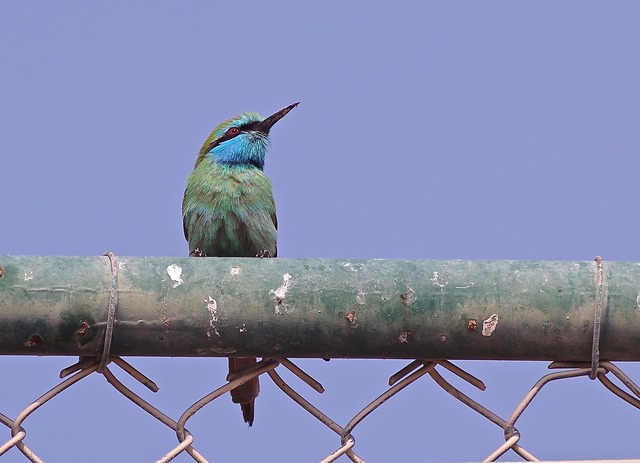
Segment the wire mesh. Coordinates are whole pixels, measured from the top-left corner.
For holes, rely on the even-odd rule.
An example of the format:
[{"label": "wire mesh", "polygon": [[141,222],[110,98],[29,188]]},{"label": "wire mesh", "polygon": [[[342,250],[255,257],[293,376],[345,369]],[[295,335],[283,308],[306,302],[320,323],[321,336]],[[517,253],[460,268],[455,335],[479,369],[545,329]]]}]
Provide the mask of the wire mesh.
[{"label": "wire mesh", "polygon": [[[326,454],[309,457],[309,461],[331,462],[339,460],[361,462],[366,461],[366,455],[360,454],[357,443],[358,427],[380,408],[416,381],[431,381],[445,392],[490,423],[501,429],[496,433],[492,451],[485,455],[477,455],[485,461],[495,461],[507,453],[527,461],[538,461],[536,450],[523,447],[524,437],[516,425],[537,402],[540,392],[554,383],[577,378],[588,381],[593,370],[589,362],[553,362],[548,367],[557,370],[540,377],[518,402],[506,407],[512,412],[501,415],[463,392],[441,373],[468,384],[480,392],[486,390],[485,384],[478,378],[451,362],[444,360],[416,359],[389,377],[387,389],[372,399],[362,408],[349,411],[350,419],[343,425],[329,415],[335,411],[321,410],[308,395],[298,391],[280,373],[287,370],[289,376],[298,378],[316,394],[321,394],[325,391],[321,383],[290,360],[283,358],[261,360],[256,366],[233,376],[219,387],[199,398],[174,419],[127,386],[116,376],[115,371],[128,376],[155,393],[159,388],[154,382],[121,357],[111,357],[102,373],[108,384],[129,401],[171,430],[177,439],[173,445],[168,442],[165,450],[158,449],[156,462],[169,462],[180,456],[188,455],[192,461],[203,462],[218,461],[216,455],[204,455],[195,449],[198,439],[186,428],[190,419],[235,387],[255,377],[270,378],[274,385],[289,399],[291,404],[302,409],[320,423],[320,427],[335,435],[335,447],[326,449]],[[77,363],[62,370],[59,383],[24,407],[12,418],[0,412],[0,421],[7,430],[5,439],[0,436],[0,455],[22,455],[24,461],[43,462],[39,450],[29,447],[29,418],[51,402],[68,393],[75,384],[100,374],[100,359],[81,358]],[[605,389],[635,408],[640,408],[640,388],[616,365],[607,361],[600,361],[595,378]],[[210,438],[201,434],[206,431],[200,430],[200,439]]]}]

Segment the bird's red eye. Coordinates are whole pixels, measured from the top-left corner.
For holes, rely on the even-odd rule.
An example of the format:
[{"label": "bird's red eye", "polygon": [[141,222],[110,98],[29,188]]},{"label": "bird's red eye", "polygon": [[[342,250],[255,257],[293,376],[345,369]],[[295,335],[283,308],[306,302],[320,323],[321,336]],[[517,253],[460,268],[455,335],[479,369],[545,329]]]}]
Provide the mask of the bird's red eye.
[{"label": "bird's red eye", "polygon": [[232,135],[236,135],[241,131],[236,127],[232,127],[227,130],[228,135],[229,134]]}]

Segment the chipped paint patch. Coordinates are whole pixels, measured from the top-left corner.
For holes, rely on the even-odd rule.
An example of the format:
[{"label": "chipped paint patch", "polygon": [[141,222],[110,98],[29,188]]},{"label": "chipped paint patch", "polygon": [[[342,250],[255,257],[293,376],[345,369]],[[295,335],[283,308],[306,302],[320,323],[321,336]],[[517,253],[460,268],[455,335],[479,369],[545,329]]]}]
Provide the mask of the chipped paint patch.
[{"label": "chipped paint patch", "polygon": [[498,314],[492,314],[487,320],[483,321],[482,335],[485,336],[491,336],[491,335],[495,329],[498,323]]},{"label": "chipped paint patch", "polygon": [[33,279],[33,272],[31,271],[29,271],[24,273],[24,281],[29,281]]},{"label": "chipped paint patch", "polygon": [[275,312],[277,314],[289,313],[293,310],[284,302],[288,291],[290,289],[292,282],[292,276],[288,273],[283,274],[283,284],[274,290],[269,290],[269,295],[273,297],[276,301]]},{"label": "chipped paint patch", "polygon": [[355,293],[355,297],[357,304],[362,305],[366,304],[365,303],[365,294],[363,291],[359,290],[358,289]]},{"label": "chipped paint patch", "polygon": [[472,282],[464,286],[456,286],[455,289],[466,289],[471,288],[475,286],[475,283]]},{"label": "chipped paint patch", "polygon": [[359,263],[355,263],[349,262],[348,261],[341,264],[340,265],[345,268],[347,268],[352,271],[355,272],[365,269],[364,265]]},{"label": "chipped paint patch", "polygon": [[167,267],[166,271],[173,283],[172,287],[175,288],[182,284],[183,283],[183,279],[181,277],[182,272],[182,268],[174,264],[172,264]]},{"label": "chipped paint patch", "polygon": [[440,277],[437,271],[434,271],[432,276],[430,280],[436,286],[440,287],[441,291],[443,291],[445,287],[448,283],[449,282],[441,278]]},{"label": "chipped paint patch", "polygon": [[240,273],[240,268],[238,267],[231,267],[230,274],[231,275],[233,276],[241,274]]},{"label": "chipped paint patch", "polygon": [[126,262],[122,261],[120,261],[119,260],[118,265],[119,270],[125,270],[126,268]]},{"label": "chipped paint patch", "polygon": [[399,341],[402,343],[408,343],[409,341],[409,337],[411,333],[406,331],[404,331],[400,333],[399,337]]},{"label": "chipped paint patch", "polygon": [[210,296],[203,302],[205,302],[207,310],[209,313],[209,329],[207,331],[207,337],[211,338],[211,329],[212,329],[216,336],[220,337],[220,335],[215,324],[218,320],[217,313],[217,301]]},{"label": "chipped paint patch", "polygon": [[243,323],[239,329],[240,334],[241,333],[243,333],[247,332],[246,324]]},{"label": "chipped paint patch", "polygon": [[636,315],[640,316],[640,293],[638,293],[638,295],[636,299],[636,310],[635,308]]}]

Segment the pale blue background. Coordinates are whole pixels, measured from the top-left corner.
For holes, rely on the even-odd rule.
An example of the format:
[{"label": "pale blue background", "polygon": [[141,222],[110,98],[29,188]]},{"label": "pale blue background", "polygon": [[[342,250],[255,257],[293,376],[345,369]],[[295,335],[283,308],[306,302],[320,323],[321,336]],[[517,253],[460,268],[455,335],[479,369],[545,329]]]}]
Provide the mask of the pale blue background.
[{"label": "pale blue background", "polygon": [[[607,260],[640,261],[638,203],[640,188],[640,2],[336,2],[2,1],[0,9],[0,254],[99,255],[109,249],[122,256],[186,256],[180,213],[183,188],[201,143],[215,124],[246,109],[267,115],[297,100],[302,104],[274,128],[265,170],[274,183],[280,226],[279,257],[590,260],[599,253]],[[116,393],[99,375],[92,375],[26,420],[27,444],[47,461],[154,461],[176,444],[174,434]],[[357,453],[369,462],[482,460],[502,442],[502,431],[459,404],[425,378],[388,402],[355,430]],[[640,413],[586,378],[550,385],[519,422],[524,447],[541,459],[637,458]],[[246,429],[237,406],[224,396],[189,421],[197,449],[212,461],[319,461],[338,446],[338,438],[263,379],[254,428]],[[385,388],[387,378],[404,364],[397,361],[300,361],[328,390],[321,397],[294,380],[293,385],[342,425]],[[130,359],[162,387],[157,396],[141,392],[172,417],[223,381],[227,361],[219,359]],[[23,407],[57,383],[57,372],[74,358],[0,358],[0,411],[14,418]],[[544,364],[460,362],[488,384],[483,394],[453,379],[455,384],[506,418],[539,376],[546,373]],[[14,448],[1,461],[26,461]],[[621,365],[638,380],[638,365]],[[7,429],[1,428],[0,443],[10,438]]]}]

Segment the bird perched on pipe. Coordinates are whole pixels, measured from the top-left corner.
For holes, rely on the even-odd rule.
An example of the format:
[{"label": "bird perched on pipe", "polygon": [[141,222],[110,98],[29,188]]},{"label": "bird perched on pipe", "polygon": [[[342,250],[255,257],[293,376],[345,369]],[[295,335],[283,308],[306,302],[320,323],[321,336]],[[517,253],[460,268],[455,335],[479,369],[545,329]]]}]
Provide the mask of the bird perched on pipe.
[{"label": "bird perched on pipe", "polygon": [[[274,124],[299,104],[294,103],[264,119],[255,113],[246,112],[223,122],[214,128],[200,150],[193,171],[188,178],[182,205],[184,233],[189,245],[189,255],[193,257],[277,257],[277,218],[271,183],[263,171],[266,153],[269,146],[269,133]],[[251,426],[254,420],[254,402],[259,393],[259,382],[257,377],[231,390],[232,401],[241,405],[244,421]],[[256,358],[229,357],[229,374],[252,366],[257,362]]]}]

